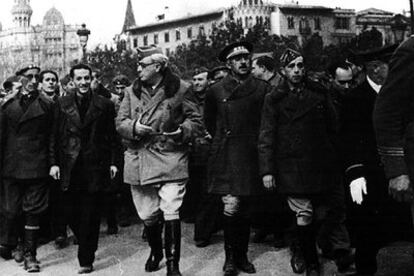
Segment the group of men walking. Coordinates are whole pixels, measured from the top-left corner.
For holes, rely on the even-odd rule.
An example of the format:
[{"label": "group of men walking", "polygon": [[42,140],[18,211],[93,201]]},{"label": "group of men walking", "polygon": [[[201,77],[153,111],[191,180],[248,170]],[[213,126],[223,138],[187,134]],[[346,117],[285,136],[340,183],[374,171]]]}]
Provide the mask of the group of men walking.
[{"label": "group of men walking", "polygon": [[[248,247],[252,223],[265,235],[271,232],[275,233],[275,244],[284,245],[285,232],[292,250],[291,264],[293,272],[319,276],[320,271],[317,244],[325,256],[335,260],[340,270],[347,270],[353,261],[351,242],[355,245],[356,275],[373,275],[376,271],[376,255],[385,242],[392,240],[390,231],[405,228],[402,212],[408,211],[408,207],[391,200],[387,194],[388,189],[396,200],[412,200],[410,181],[410,154],[410,139],[400,134],[411,126],[409,84],[408,78],[398,83],[401,95],[392,96],[394,80],[390,77],[385,81],[388,70],[387,59],[391,48],[359,55],[367,69],[362,84],[355,85],[357,67],[345,60],[333,67],[331,85],[307,75],[306,61],[299,51],[288,48],[279,59],[280,70],[275,70],[273,58],[261,57],[252,60],[253,46],[246,42],[236,42],[225,47],[217,58],[227,66],[218,68],[208,76],[208,69],[200,68],[195,72],[193,86],[189,85],[172,72],[166,56],[156,47],[139,49],[138,76],[121,97],[112,101],[91,90],[93,75],[90,67],[81,64],[71,67],[70,78],[75,88],[62,97],[56,97],[51,91],[58,77],[53,71],[42,71],[36,67],[28,67],[18,72],[16,82],[22,85],[21,90],[11,95],[2,103],[0,115],[1,199],[0,251],[2,258],[9,259],[20,238],[24,241],[24,267],[29,272],[38,272],[40,268],[36,256],[41,214],[47,208],[50,188],[58,185],[67,222],[78,241],[79,273],[91,273],[98,243],[102,201],[106,190],[122,168],[123,182],[129,185],[135,207],[143,223],[150,250],[144,269],[148,272],[157,271],[165,253],[167,275],[180,275],[181,224],[180,215],[195,216],[195,240],[198,247],[207,246],[212,232],[216,230],[218,216],[222,216],[225,258],[223,272],[225,276],[256,272],[256,268],[248,258]],[[396,50],[390,72],[391,76],[412,57],[404,49],[411,40]],[[384,83],[384,97],[381,92],[375,115],[380,153],[383,157],[383,164],[376,150],[376,140],[372,116],[377,95]],[[270,195],[272,199],[258,213],[255,202]],[[288,209],[294,214],[294,223],[282,227],[282,216],[290,217]],[[369,232],[388,223],[393,224],[376,236]],[[119,157],[120,137],[124,148],[124,166]],[[255,223],[258,217],[275,223]],[[192,215],[190,210],[198,201],[197,212]],[[214,84],[207,85],[207,78],[216,79]],[[346,227],[346,214],[353,227]],[[39,79],[46,84],[38,91]],[[402,111],[397,107],[403,103],[408,107]],[[391,213],[400,209],[400,216]]]}]

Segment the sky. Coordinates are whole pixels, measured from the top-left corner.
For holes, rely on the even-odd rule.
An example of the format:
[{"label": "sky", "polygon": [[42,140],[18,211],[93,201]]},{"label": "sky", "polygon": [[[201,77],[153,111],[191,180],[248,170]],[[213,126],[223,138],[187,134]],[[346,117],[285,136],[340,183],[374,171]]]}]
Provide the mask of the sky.
[{"label": "sky", "polygon": [[[32,21],[32,25],[42,24],[43,17],[48,10],[53,7],[57,8],[63,15],[66,24],[79,24],[86,23],[87,28],[91,30],[90,41],[87,46],[94,47],[100,44],[107,44],[111,42],[115,34],[119,34],[122,28],[127,2],[127,0],[30,0],[30,4],[33,10]],[[241,0],[132,0],[132,4],[134,11],[137,25],[144,25],[155,21],[156,15],[166,13],[166,19],[186,16],[188,14],[193,14],[202,13],[211,10],[238,4]],[[326,0],[299,0],[299,4],[304,5],[319,5],[333,8],[337,7],[346,8],[351,8],[357,11],[373,7],[401,14],[403,10],[409,10],[409,0]],[[1,0],[0,7],[0,21],[4,30],[12,26],[11,10],[15,0]],[[289,1],[281,0],[271,0],[271,2],[278,3],[286,3]]]}]

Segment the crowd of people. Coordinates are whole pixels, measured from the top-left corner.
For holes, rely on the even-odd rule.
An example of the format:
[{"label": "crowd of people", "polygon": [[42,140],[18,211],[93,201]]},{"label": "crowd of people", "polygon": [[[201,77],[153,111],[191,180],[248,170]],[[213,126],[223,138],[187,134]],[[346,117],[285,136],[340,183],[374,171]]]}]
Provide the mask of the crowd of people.
[{"label": "crowd of people", "polygon": [[58,249],[68,245],[68,226],[73,233],[78,247],[79,274],[92,273],[102,217],[106,219],[108,234],[117,234],[119,226],[129,226],[137,213],[143,224],[142,238],[148,241],[150,253],[143,269],[147,272],[158,271],[165,255],[167,276],[180,275],[181,221],[194,223],[194,245],[199,248],[208,246],[212,235],[219,230],[224,229],[224,260],[223,275],[230,276],[243,272],[253,274],[257,270],[247,256],[252,229],[252,242],[263,243],[271,234],[273,246],[279,248],[290,246],[292,271],[297,274],[320,275],[319,254],[336,262],[338,271],[354,275],[374,275],[377,270],[377,252],[390,241],[412,240],[412,221],[409,203],[413,200],[410,180],[413,159],[411,74],[413,37],[399,47],[395,45],[358,53],[345,60],[334,60],[324,74],[311,73],[300,50],[287,48],[278,61],[267,55],[254,55],[253,45],[243,41],[231,43],[217,57],[224,65],[211,69],[200,67],[195,69],[191,81],[185,81],[172,71],[167,57],[155,46],[139,49],[137,77],[134,81],[122,75],[115,76],[110,89],[101,83],[99,70],[78,63],[59,81],[58,73],[32,65],[24,67],[5,81],[0,113],[0,257],[22,263],[26,272],[40,272],[36,253],[39,242],[54,240]]}]

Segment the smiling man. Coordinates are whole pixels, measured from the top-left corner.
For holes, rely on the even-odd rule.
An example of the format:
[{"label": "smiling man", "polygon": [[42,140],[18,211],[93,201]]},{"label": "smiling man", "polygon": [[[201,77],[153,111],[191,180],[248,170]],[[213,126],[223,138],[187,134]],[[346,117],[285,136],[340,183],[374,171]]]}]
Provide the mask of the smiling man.
[{"label": "smiling man", "polygon": [[110,179],[115,177],[117,172],[116,157],[117,142],[114,121],[115,112],[113,104],[110,100],[91,92],[92,71],[87,65],[79,64],[71,67],[70,74],[76,91],[58,99],[58,107],[56,113],[57,119],[53,127],[54,133],[50,148],[51,162],[50,175],[56,180],[60,181],[66,208],[65,212],[69,225],[79,242],[78,257],[80,267],[79,274],[92,272],[95,255],[98,245],[102,193],[111,183]]},{"label": "smiling man", "polygon": [[264,97],[270,90],[270,86],[264,81],[255,78],[250,74],[252,45],[246,42],[238,42],[229,45],[222,50],[219,56],[220,61],[226,62],[231,71],[227,77],[211,86],[206,94],[204,116],[206,128],[213,138],[208,164],[208,177],[207,189],[210,194],[220,195],[224,204],[224,237],[225,261],[223,269],[226,276],[237,275],[239,270],[248,273],[255,273],[255,266],[249,262],[247,256],[250,228],[249,206],[252,196],[261,194],[263,190],[259,176],[257,141],[259,133],[260,117]]}]

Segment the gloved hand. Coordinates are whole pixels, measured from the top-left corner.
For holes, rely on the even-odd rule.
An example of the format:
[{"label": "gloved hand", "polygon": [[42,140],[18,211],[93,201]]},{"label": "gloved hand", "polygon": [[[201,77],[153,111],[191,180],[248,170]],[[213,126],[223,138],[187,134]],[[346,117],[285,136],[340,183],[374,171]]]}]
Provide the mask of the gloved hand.
[{"label": "gloved hand", "polygon": [[367,195],[366,180],[364,177],[361,177],[354,180],[350,183],[350,191],[353,202],[357,203],[359,205],[362,203],[363,199],[363,194]]}]

